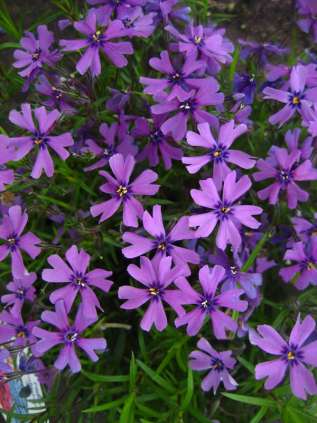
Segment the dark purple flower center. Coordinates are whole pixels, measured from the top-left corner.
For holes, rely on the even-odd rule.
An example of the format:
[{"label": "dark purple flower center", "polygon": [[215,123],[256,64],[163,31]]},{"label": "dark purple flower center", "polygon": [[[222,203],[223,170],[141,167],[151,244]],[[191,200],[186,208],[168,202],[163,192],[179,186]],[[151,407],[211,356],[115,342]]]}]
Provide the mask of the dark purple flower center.
[{"label": "dark purple flower center", "polygon": [[17,327],[16,328],[16,337],[19,338],[27,338],[29,336],[29,332],[27,328],[24,326],[19,326]]},{"label": "dark purple flower center", "polygon": [[316,263],[314,259],[310,258],[308,258],[308,259],[301,262],[300,265],[301,271],[307,271],[316,270]]},{"label": "dark purple flower center", "polygon": [[11,251],[15,251],[17,248],[19,239],[17,235],[18,234],[13,233],[9,235],[6,241],[7,241],[7,245],[10,250]]},{"label": "dark purple flower center", "polygon": [[165,139],[164,135],[160,129],[158,129],[153,131],[152,131],[149,136],[150,142],[154,144],[159,144]]},{"label": "dark purple flower center", "polygon": [[202,295],[198,304],[199,306],[204,312],[209,313],[215,310],[217,305],[218,305],[218,300],[210,294],[205,294],[203,295]]},{"label": "dark purple flower center", "polygon": [[184,80],[184,76],[183,76],[182,72],[176,72],[174,73],[169,75],[168,80],[170,84],[175,85],[173,84],[178,84]]},{"label": "dark purple flower center", "polygon": [[181,103],[180,102],[179,108],[183,113],[187,114],[193,112],[195,109],[197,104],[195,100],[194,99],[190,99]]},{"label": "dark purple flower center", "polygon": [[70,277],[71,283],[72,283],[78,288],[85,288],[87,285],[87,279],[84,274],[83,274],[80,272],[76,272]]},{"label": "dark purple flower center", "polygon": [[109,158],[113,156],[116,152],[115,146],[113,145],[109,145],[111,146],[106,147],[103,152],[103,156],[108,159]]},{"label": "dark purple flower center", "polygon": [[282,355],[282,359],[292,366],[300,364],[298,363],[303,360],[304,356],[303,352],[300,350],[298,346],[294,344],[291,344],[283,348],[281,353]]},{"label": "dark purple flower center", "polygon": [[299,92],[295,91],[297,92],[293,92],[289,93],[289,103],[292,108],[300,108],[301,106],[301,100],[305,97],[304,93]]},{"label": "dark purple flower center", "polygon": [[32,136],[32,140],[34,144],[35,145],[36,145],[40,148],[44,149],[45,148],[47,143],[49,140],[49,138],[43,134],[37,131],[36,133],[35,131],[33,138]]},{"label": "dark purple flower center", "polygon": [[127,28],[131,28],[133,25],[133,23],[132,19],[128,18],[124,18],[122,21],[125,27]]},{"label": "dark purple flower center", "polygon": [[69,329],[64,335],[64,340],[66,344],[71,344],[77,341],[79,336],[78,332],[73,329]]},{"label": "dark purple flower center", "polygon": [[291,169],[282,169],[278,171],[277,178],[280,184],[286,186],[284,185],[288,185],[292,180],[293,178],[293,170]]},{"label": "dark purple flower center", "polygon": [[210,364],[212,369],[217,371],[220,372],[224,370],[224,363],[218,358],[213,357],[211,358],[211,362]]},{"label": "dark purple flower center", "polygon": [[126,197],[129,191],[129,189],[126,185],[122,184],[121,184],[117,187],[116,191],[119,197],[121,198]]},{"label": "dark purple flower center", "polygon": [[150,297],[151,301],[157,301],[164,296],[164,287],[158,282],[154,282],[148,289],[148,293]]},{"label": "dark purple flower center", "polygon": [[91,46],[94,47],[99,47],[103,46],[104,42],[106,41],[105,38],[104,33],[103,35],[102,31],[98,30],[93,34],[88,37],[88,40]]},{"label": "dark purple flower center", "polygon": [[54,86],[51,87],[52,93],[52,95],[56,101],[60,101],[61,100],[63,95],[61,91],[59,90]]},{"label": "dark purple flower center", "polygon": [[41,53],[41,49],[39,48],[37,49],[33,52],[31,58],[32,56],[32,61],[35,62],[39,60]]},{"label": "dark purple flower center", "polygon": [[238,279],[239,277],[240,271],[239,267],[234,265],[235,266],[228,266],[227,269],[227,276],[231,279]]},{"label": "dark purple flower center", "polygon": [[219,220],[225,220],[229,218],[233,211],[233,208],[231,204],[227,201],[220,201],[216,206],[214,212]]},{"label": "dark purple flower center", "polygon": [[195,37],[194,35],[192,39],[193,43],[197,46],[201,46],[204,43],[203,38],[203,37],[199,35],[195,35]]},{"label": "dark purple flower center", "polygon": [[169,254],[173,246],[172,245],[168,236],[162,235],[158,237],[157,238],[154,242],[154,248],[156,248],[158,252],[163,253]]},{"label": "dark purple flower center", "polygon": [[226,147],[220,144],[220,145],[214,147],[210,150],[210,154],[209,152],[212,161],[221,162],[227,159],[229,155],[228,151]]},{"label": "dark purple flower center", "polygon": [[25,297],[25,295],[27,291],[25,288],[19,288],[15,291],[17,292],[15,293],[17,298],[21,300],[23,300]]}]

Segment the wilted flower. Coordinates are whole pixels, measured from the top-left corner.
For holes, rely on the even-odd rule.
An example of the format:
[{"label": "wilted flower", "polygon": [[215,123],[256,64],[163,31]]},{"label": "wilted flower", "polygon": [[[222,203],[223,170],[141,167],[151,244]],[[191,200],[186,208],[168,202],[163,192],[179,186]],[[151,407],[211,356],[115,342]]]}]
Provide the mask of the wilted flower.
[{"label": "wilted flower", "polygon": [[251,329],[249,333],[250,342],[266,352],[279,357],[277,359],[258,364],[255,369],[255,376],[257,380],[267,378],[264,387],[269,390],[274,388],[281,383],[285,376],[286,371],[289,370],[291,388],[294,395],[302,399],[307,399],[307,395],[316,395],[317,391],[317,386],[313,374],[304,366],[306,364],[317,368],[317,340],[310,343],[306,342],[314,330],[316,325],[314,320],[309,314],[301,323],[299,314],[296,323],[292,330],[288,341],[285,341],[273,327],[266,325],[261,325],[257,326],[257,332]]},{"label": "wilted flower", "polygon": [[215,394],[221,382],[223,383],[226,390],[234,390],[237,388],[238,384],[228,372],[233,369],[237,361],[232,356],[232,351],[228,350],[229,351],[218,352],[211,347],[210,343],[205,338],[201,338],[197,344],[198,351],[196,350],[192,352],[189,357],[189,366],[196,371],[202,371],[207,370],[209,371],[207,375],[203,380],[201,384],[202,391],[208,391],[212,389],[214,394]]}]

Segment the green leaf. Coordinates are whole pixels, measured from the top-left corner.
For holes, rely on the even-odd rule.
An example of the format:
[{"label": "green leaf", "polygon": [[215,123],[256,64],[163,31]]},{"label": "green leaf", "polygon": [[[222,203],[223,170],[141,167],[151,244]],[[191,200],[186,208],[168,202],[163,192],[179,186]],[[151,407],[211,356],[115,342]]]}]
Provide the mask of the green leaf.
[{"label": "green leaf", "polygon": [[125,402],[124,406],[121,413],[119,423],[128,423],[133,422],[134,418],[133,417],[134,411],[133,413],[135,398],[135,392],[132,392],[128,397]]},{"label": "green leaf", "polygon": [[151,379],[165,390],[171,393],[175,393],[175,389],[171,383],[162,377],[157,374],[157,373],[147,366],[141,361],[137,359],[137,363]]},{"label": "green leaf", "polygon": [[264,406],[262,407],[261,407],[257,414],[254,416],[250,422],[251,423],[259,423],[263,420],[262,419],[266,414],[268,410],[268,407]]},{"label": "green leaf", "polygon": [[126,397],[124,397],[119,399],[100,405],[99,405],[83,410],[84,413],[94,413],[109,410],[117,407],[124,403],[126,401]]},{"label": "green leaf", "polygon": [[187,382],[187,389],[186,394],[182,402],[181,403],[181,408],[182,410],[186,410],[188,407],[190,405],[193,394],[194,389],[193,376],[192,368],[188,367]]},{"label": "green leaf", "polygon": [[316,423],[317,421],[317,417],[315,417],[309,414],[304,411],[297,408],[295,408],[289,405],[288,405],[284,408],[283,413],[283,422],[288,423]]},{"label": "green leaf", "polygon": [[239,356],[238,358],[237,356],[238,361],[253,375],[254,375],[254,367],[250,362],[243,358],[244,357]]},{"label": "green leaf", "polygon": [[88,372],[82,371],[83,375],[87,377],[89,380],[97,382],[112,383],[121,382],[125,382],[129,381],[129,376],[127,375],[101,375]]},{"label": "green leaf", "polygon": [[130,384],[130,390],[131,392],[134,388],[136,383],[137,373],[137,365],[135,359],[135,358],[133,351],[131,355],[130,366],[129,378]]},{"label": "green leaf", "polygon": [[261,406],[273,407],[274,408],[277,406],[276,402],[272,400],[266,399],[259,397],[255,397],[242,395],[229,393],[222,393],[222,395],[232,400],[247,404]]},{"label": "green leaf", "polygon": [[269,237],[269,233],[267,231],[262,237],[259,242],[258,242],[250,255],[247,260],[242,267],[242,272],[247,272],[251,267],[255,261],[260,252],[261,252],[262,248],[266,242]]}]

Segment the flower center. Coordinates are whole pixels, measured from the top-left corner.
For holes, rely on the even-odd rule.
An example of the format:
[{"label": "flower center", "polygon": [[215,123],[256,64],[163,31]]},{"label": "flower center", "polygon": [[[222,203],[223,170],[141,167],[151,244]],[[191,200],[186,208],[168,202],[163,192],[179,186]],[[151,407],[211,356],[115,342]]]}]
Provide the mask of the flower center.
[{"label": "flower center", "polygon": [[223,370],[224,366],[223,362],[220,359],[216,358],[212,358],[211,361],[211,368],[215,370],[219,371]]},{"label": "flower center", "polygon": [[70,343],[74,343],[78,338],[78,333],[74,331],[69,331],[71,332],[66,333],[65,338],[66,342]]},{"label": "flower center", "polygon": [[16,294],[17,298],[22,299],[24,298],[25,294],[25,289],[21,288],[19,288],[18,290],[17,288]]},{"label": "flower center", "polygon": [[199,305],[205,312],[210,312],[214,310],[216,305],[217,305],[217,299],[216,299],[210,295],[205,295],[201,297]]},{"label": "flower center", "polygon": [[195,106],[195,105],[194,101],[190,100],[186,100],[188,101],[182,102],[179,106],[179,108],[182,112],[187,113],[188,113],[194,110]]},{"label": "flower center", "polygon": [[120,185],[116,191],[119,195],[121,197],[125,196],[128,192],[128,188],[126,186]]},{"label": "flower center", "polygon": [[157,250],[164,251],[166,250],[166,244],[164,243],[160,243],[157,248],[159,249]]},{"label": "flower center", "polygon": [[231,208],[229,207],[222,207],[221,209],[221,213],[226,214],[230,212],[231,210]]},{"label": "flower center", "polygon": [[153,296],[157,296],[159,294],[159,290],[156,288],[149,288],[149,294]]},{"label": "flower center", "polygon": [[286,185],[291,182],[291,181],[293,177],[293,172],[291,170],[285,169],[281,169],[278,175],[278,179],[279,179],[281,184]]},{"label": "flower center", "polygon": [[201,43],[202,39],[202,37],[197,35],[195,36],[194,37],[194,43],[198,45],[199,44]]},{"label": "flower center", "polygon": [[34,61],[34,62],[38,60],[39,60],[41,52],[41,49],[36,49],[34,53],[33,53],[31,57],[32,57],[32,61]]},{"label": "flower center", "polygon": [[97,30],[99,31],[96,31],[96,33],[92,35],[92,39],[96,42],[100,42],[100,39],[101,31]]},{"label": "flower center", "polygon": [[60,90],[59,90],[54,86],[51,87],[51,88],[54,96],[56,100],[61,100],[62,96],[62,94]]},{"label": "flower center", "polygon": [[160,129],[154,131],[149,135],[150,141],[151,142],[157,144],[158,144],[163,140],[164,136]]},{"label": "flower center", "polygon": [[292,100],[292,104],[297,105],[300,103],[300,98],[298,96],[294,96]]},{"label": "flower center", "polygon": [[290,360],[294,360],[295,358],[295,356],[293,352],[291,351],[290,350],[287,354],[287,359]]},{"label": "flower center", "polygon": [[237,275],[239,271],[238,267],[236,266],[230,266],[230,271],[232,275]]},{"label": "flower center", "polygon": [[294,92],[289,94],[289,102],[291,106],[295,108],[299,108],[301,105],[301,101],[304,97],[304,94],[299,92]]}]

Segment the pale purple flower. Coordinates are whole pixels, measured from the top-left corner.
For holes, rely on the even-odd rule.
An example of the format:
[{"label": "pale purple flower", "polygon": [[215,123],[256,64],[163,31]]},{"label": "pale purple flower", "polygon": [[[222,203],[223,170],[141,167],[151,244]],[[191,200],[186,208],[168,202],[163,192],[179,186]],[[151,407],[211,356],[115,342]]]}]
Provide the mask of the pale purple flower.
[{"label": "pale purple flower", "polygon": [[122,249],[123,256],[131,259],[147,253],[151,251],[155,252],[154,262],[158,261],[162,257],[167,256],[171,256],[175,264],[183,267],[187,274],[190,274],[188,263],[198,264],[200,260],[199,255],[193,250],[178,246],[179,241],[193,239],[195,236],[194,232],[189,228],[188,221],[188,217],[181,217],[169,231],[167,232],[164,226],[162,215],[161,206],[155,204],[152,215],[147,211],[145,211],[142,219],[144,228],[148,235],[147,237],[137,233],[131,232],[125,232],[123,235],[123,241],[132,244]]},{"label": "pale purple flower", "polygon": [[43,356],[47,351],[56,346],[62,344],[59,354],[54,364],[55,368],[62,370],[68,365],[73,373],[81,371],[81,365],[75,349],[79,348],[85,352],[89,359],[95,362],[99,360],[95,350],[104,351],[107,345],[106,340],[102,338],[84,338],[82,335],[86,328],[93,324],[96,320],[87,317],[83,311],[82,307],[79,306],[74,322],[70,323],[67,315],[66,308],[62,300],[55,303],[55,312],[49,311],[44,311],[41,316],[42,321],[50,324],[56,327],[58,331],[52,332],[48,331],[39,327],[33,328],[33,335],[39,339],[32,349],[35,356]]},{"label": "pale purple flower", "polygon": [[314,216],[314,221],[313,223],[302,217],[295,217],[291,219],[293,225],[296,233],[300,239],[306,242],[309,240],[310,236],[317,236],[317,213],[315,213]]},{"label": "pale purple flower", "polygon": [[99,160],[91,165],[84,168],[84,171],[91,171],[96,169],[103,168],[109,163],[109,159],[115,154],[119,153],[126,157],[129,155],[135,156],[137,152],[137,148],[134,143],[134,139],[128,132],[120,131],[118,123],[114,123],[108,126],[106,123],[102,123],[99,128],[99,132],[102,137],[102,142],[105,146],[101,146],[91,139],[86,140],[86,144],[89,152],[93,154]]},{"label": "pale purple flower", "polygon": [[135,159],[130,155],[125,158],[120,154],[116,154],[109,159],[109,165],[113,173],[114,177],[105,171],[100,171],[99,174],[106,178],[107,182],[100,186],[100,190],[105,193],[111,196],[111,199],[91,207],[90,210],[92,217],[100,216],[99,223],[109,219],[119,208],[121,204],[123,207],[123,223],[127,226],[138,227],[138,218],[141,218],[143,214],[143,207],[140,201],[134,196],[145,195],[151,196],[156,194],[159,189],[159,185],[153,183],[158,179],[158,174],[148,169],[144,171],[132,182],[129,181],[135,165]]},{"label": "pale purple flower", "polygon": [[246,176],[241,177],[237,182],[236,177],[236,172],[232,171],[226,177],[223,184],[222,198],[220,196],[214,182],[211,178],[199,181],[201,190],[195,189],[191,190],[191,195],[195,203],[200,207],[211,210],[195,215],[189,217],[189,226],[198,228],[196,232],[196,237],[208,237],[219,222],[219,227],[216,239],[216,244],[220,249],[224,250],[228,244],[232,245],[235,251],[238,249],[242,242],[239,230],[240,224],[256,230],[261,224],[252,216],[262,214],[262,208],[251,205],[241,205],[236,201],[244,194],[250,190],[252,184],[250,178]]},{"label": "pale purple flower", "polygon": [[12,372],[12,368],[8,363],[8,359],[10,358],[10,354],[8,350],[4,348],[1,348],[0,351],[0,372]]},{"label": "pale purple flower", "polygon": [[167,101],[169,101],[179,96],[183,96],[184,91],[188,92],[193,88],[199,88],[206,83],[206,77],[204,79],[197,77],[197,72],[202,70],[205,66],[203,61],[197,61],[195,55],[190,55],[184,58],[182,62],[176,58],[172,61],[168,51],[162,51],[160,54],[160,58],[155,57],[150,59],[149,63],[152,68],[163,74],[163,78],[155,78],[141,77],[140,81],[145,87],[144,92],[155,96],[168,92]]},{"label": "pale purple flower", "polygon": [[154,23],[155,13],[144,14],[141,7],[127,7],[125,8],[119,8],[117,15],[117,19],[122,21],[126,30],[126,35],[131,38],[132,37],[137,37],[146,38],[150,37],[155,29]]},{"label": "pale purple flower", "polygon": [[14,171],[11,169],[2,168],[1,170],[0,168],[0,192],[5,191],[7,185],[11,185],[14,181]]},{"label": "pale purple flower", "polygon": [[310,159],[313,152],[313,138],[309,135],[301,144],[300,141],[301,129],[297,128],[296,128],[292,130],[288,130],[285,135],[285,141],[290,152],[295,151],[300,151],[301,155],[301,159]]},{"label": "pale purple flower", "polygon": [[101,5],[106,7],[103,7],[103,13],[110,16],[113,13],[117,14],[123,10],[136,7],[137,6],[143,6],[146,2],[146,0],[87,0],[87,3],[94,6],[98,6]]},{"label": "pale purple flower", "polygon": [[190,20],[190,16],[191,8],[188,6],[180,4],[178,0],[148,0],[144,6],[145,12],[155,12],[155,21],[158,25],[162,20],[164,24],[170,23],[171,20],[175,20],[184,22],[188,23]]},{"label": "pale purple flower", "polygon": [[46,97],[42,104],[49,108],[57,108],[62,112],[66,114],[72,114],[76,112],[76,109],[72,106],[72,102],[70,97],[67,93],[67,84],[64,84],[62,80],[57,76],[53,76],[49,79],[44,75],[40,75],[39,82],[35,84],[35,87],[38,92]]},{"label": "pale purple flower", "polygon": [[198,123],[207,122],[213,126],[217,126],[218,122],[217,117],[203,109],[207,106],[223,104],[224,95],[218,91],[220,86],[214,78],[209,78],[205,80],[204,86],[197,91],[192,89],[189,93],[184,92],[181,97],[182,98],[177,97],[170,101],[166,100],[168,96],[162,98],[161,102],[151,107],[151,110],[154,115],[161,115],[173,113],[173,115],[164,121],[160,128],[165,135],[170,134],[177,142],[183,139],[186,133],[188,123],[193,120]]},{"label": "pale purple flower", "polygon": [[78,31],[86,36],[86,38],[74,40],[60,40],[61,45],[65,51],[76,51],[85,48],[86,50],[79,61],[76,66],[77,71],[82,75],[90,68],[93,76],[98,76],[101,72],[101,65],[99,52],[100,48],[115,66],[120,68],[126,66],[128,62],[125,55],[133,54],[133,48],[131,43],[126,41],[120,42],[113,42],[110,40],[120,38],[126,35],[126,30],[123,24],[120,20],[109,21],[107,28],[101,29],[97,29],[97,17],[94,11],[90,10],[84,20],[74,23],[74,26]]},{"label": "pale purple flower", "polygon": [[265,42],[261,44],[257,42],[253,41],[249,41],[241,39],[239,39],[239,44],[243,47],[240,53],[240,57],[244,60],[250,58],[254,59],[259,62],[260,65],[263,66],[268,63],[268,56],[271,55],[282,56],[288,53],[290,49],[281,47],[272,43]]},{"label": "pale purple flower", "polygon": [[54,41],[54,37],[52,32],[48,30],[46,25],[39,25],[37,29],[38,38],[36,38],[32,32],[26,32],[24,37],[20,41],[22,49],[14,50],[14,57],[16,60],[13,64],[14,67],[20,69],[25,68],[18,73],[22,77],[29,77],[42,71],[44,65],[47,65],[51,67],[55,66],[56,62],[61,59],[61,54],[56,50],[51,50],[51,47]]},{"label": "pale purple flower", "polygon": [[149,331],[154,324],[158,331],[163,331],[167,325],[167,319],[163,304],[165,302],[178,314],[183,313],[183,309],[180,304],[182,301],[182,294],[177,290],[168,288],[174,281],[184,273],[182,266],[177,265],[172,267],[172,257],[161,257],[158,261],[151,260],[146,257],[140,257],[140,268],[133,264],[129,265],[127,270],[130,275],[144,286],[144,288],[138,288],[130,286],[122,286],[119,288],[118,295],[120,299],[126,300],[121,306],[121,308],[128,310],[137,308],[149,301],[149,305],[141,321],[140,325],[143,330]]},{"label": "pale purple flower", "polygon": [[218,29],[211,27],[205,29],[202,25],[194,26],[191,22],[186,29],[184,34],[180,33],[176,28],[171,25],[166,26],[165,30],[172,34],[178,41],[178,50],[186,55],[190,55],[194,53],[198,54],[198,58],[203,60],[207,63],[209,68],[212,73],[216,73],[221,69],[221,65],[229,63],[233,60],[231,54],[234,50],[234,46],[229,40],[224,37],[225,29]]},{"label": "pale purple flower", "polygon": [[10,306],[12,312],[20,312],[21,309],[25,301],[32,302],[36,299],[36,291],[33,285],[37,277],[35,273],[26,274],[28,273],[22,275],[17,278],[13,278],[13,281],[9,282],[6,286],[6,288],[10,293],[1,296],[1,302],[7,306]]},{"label": "pale purple flower", "polygon": [[157,166],[160,163],[160,154],[166,170],[172,168],[172,160],[180,160],[182,157],[182,149],[173,146],[173,140],[169,135],[164,135],[160,128],[164,118],[162,117],[153,116],[151,120],[140,118],[136,119],[134,128],[131,133],[136,139],[142,138],[145,139],[145,145],[136,158],[141,161],[147,159],[151,167]]},{"label": "pale purple flower", "polygon": [[271,179],[275,180],[272,184],[258,192],[258,197],[262,200],[269,199],[270,204],[277,204],[280,192],[287,194],[288,207],[292,209],[296,208],[299,201],[304,202],[308,200],[309,194],[298,186],[296,182],[315,180],[317,179],[317,169],[313,168],[311,160],[301,160],[301,151],[294,149],[289,153],[287,149],[274,146],[269,150],[269,156],[264,160],[258,160],[257,165],[258,171],[253,174],[255,181],[261,181],[267,179]]},{"label": "pale purple flower", "polygon": [[218,285],[224,280],[225,274],[225,270],[222,266],[216,265],[210,269],[206,264],[199,271],[199,282],[203,292],[197,292],[189,283],[185,277],[181,277],[176,280],[175,284],[180,290],[183,296],[183,300],[182,304],[193,305],[192,310],[185,314],[180,315],[175,321],[176,328],[187,324],[187,335],[192,336],[197,334],[204,324],[206,317],[210,318],[214,335],[218,339],[227,339],[226,331],[236,332],[237,328],[237,323],[231,316],[224,312],[220,309],[229,309],[239,311],[245,311],[248,305],[247,301],[243,301],[239,298],[244,292],[243,290],[234,288],[222,293],[217,292]]},{"label": "pale purple flower", "polygon": [[37,149],[37,157],[31,173],[32,178],[38,179],[44,171],[48,177],[52,177],[54,173],[54,163],[48,149],[52,148],[54,151],[62,160],[66,160],[70,155],[66,148],[74,144],[72,136],[69,132],[56,136],[50,135],[51,130],[61,115],[56,109],[50,112],[44,107],[35,108],[33,112],[37,122],[37,126],[33,120],[31,105],[27,103],[21,105],[21,112],[14,110],[9,113],[9,120],[14,124],[30,133],[31,134],[18,137],[12,137],[8,139],[9,143],[16,148],[15,159],[16,161],[20,160],[28,154],[33,149]]},{"label": "pale purple flower", "polygon": [[235,95],[238,94],[242,94],[244,95],[243,100],[243,104],[248,105],[252,104],[253,103],[256,92],[256,84],[255,75],[250,75],[246,73],[242,73],[242,74],[235,73],[234,77],[233,86],[233,92]]},{"label": "pale purple flower", "polygon": [[276,359],[258,364],[255,369],[255,376],[257,380],[267,378],[264,386],[266,390],[271,390],[281,383],[284,378],[287,371],[290,373],[290,383],[293,394],[299,398],[306,400],[308,395],[317,395],[317,386],[313,374],[305,366],[305,364],[310,366],[317,367],[317,341],[311,342],[307,342],[308,338],[313,332],[316,325],[314,320],[309,314],[301,323],[299,314],[296,323],[292,330],[288,341],[285,341],[274,328],[268,325],[261,325],[257,326],[257,332],[250,329],[249,336],[251,344],[255,345],[264,351],[277,357]]},{"label": "pale purple flower", "polygon": [[299,113],[304,120],[309,118],[311,108],[317,101],[317,87],[307,88],[307,81],[309,77],[309,68],[300,64],[293,67],[290,74],[289,84],[289,88],[279,89],[267,87],[263,90],[264,98],[274,100],[285,104],[283,108],[269,118],[269,122],[272,124],[278,124],[281,126],[293,117],[294,113]]},{"label": "pale purple flower", "polygon": [[303,32],[307,33],[311,32],[315,43],[317,40],[317,4],[315,0],[297,0],[297,4],[298,12],[303,17],[297,21],[298,26]]},{"label": "pale purple flower", "polygon": [[36,338],[32,335],[32,331],[35,326],[39,324],[39,321],[30,321],[24,324],[20,311],[17,310],[13,311],[12,310],[8,311],[5,310],[0,313],[0,344],[9,343],[13,346],[19,347],[32,346]]},{"label": "pale purple flower", "polygon": [[279,274],[285,282],[292,282],[297,289],[302,290],[306,289],[310,284],[317,286],[317,237],[312,235],[305,243],[302,241],[298,242],[294,242],[292,246],[285,252],[284,259],[285,260],[297,263],[290,266],[282,268],[279,272]]},{"label": "pale purple flower", "polygon": [[105,293],[109,291],[113,283],[108,279],[113,273],[99,268],[89,271],[88,270],[91,257],[83,249],[79,250],[74,244],[66,251],[65,256],[68,264],[58,255],[55,254],[48,257],[48,262],[52,267],[52,269],[44,269],[42,273],[42,279],[47,282],[54,283],[61,283],[66,285],[54,291],[49,296],[50,301],[54,304],[63,299],[67,312],[69,312],[77,296],[80,295],[83,312],[85,316],[94,318],[98,315],[96,309],[103,310],[93,288],[98,288]]},{"label": "pale purple flower", "polygon": [[0,227],[0,239],[4,242],[0,247],[0,261],[3,261],[10,253],[11,257],[11,267],[13,276],[18,278],[24,275],[26,271],[23,261],[21,250],[25,251],[33,260],[40,254],[41,249],[38,245],[41,241],[38,237],[31,232],[23,233],[25,227],[28,221],[28,214],[22,210],[21,206],[17,205],[9,208],[8,210],[8,214],[4,215]]},{"label": "pale purple flower", "polygon": [[233,120],[232,120],[219,127],[218,138],[214,137],[208,123],[202,123],[197,125],[199,134],[192,131],[187,131],[187,142],[190,146],[208,149],[204,155],[185,157],[182,158],[182,162],[186,165],[188,172],[192,174],[197,173],[203,166],[208,165],[213,168],[212,175],[216,186],[220,187],[228,174],[230,173],[230,169],[226,163],[232,163],[244,169],[250,169],[255,165],[256,160],[248,154],[239,150],[235,150],[230,148],[234,141],[247,131],[247,126],[243,124],[235,125]]},{"label": "pale purple flower", "polygon": [[238,384],[228,372],[233,369],[237,361],[232,356],[232,351],[230,350],[219,352],[216,351],[205,338],[201,338],[197,343],[197,347],[199,350],[192,351],[189,357],[189,367],[196,371],[201,371],[208,370],[208,373],[203,380],[201,384],[202,391],[208,392],[212,389],[215,395],[221,382],[222,382],[226,390],[230,391],[237,389]]}]

